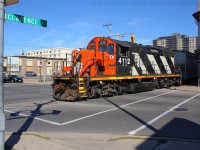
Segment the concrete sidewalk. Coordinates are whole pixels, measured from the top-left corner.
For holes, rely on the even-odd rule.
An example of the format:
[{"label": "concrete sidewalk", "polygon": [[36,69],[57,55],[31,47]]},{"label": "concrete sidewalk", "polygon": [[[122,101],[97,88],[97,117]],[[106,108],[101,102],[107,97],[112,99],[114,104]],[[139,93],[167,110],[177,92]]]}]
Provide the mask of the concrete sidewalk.
[{"label": "concrete sidewalk", "polygon": [[38,84],[52,84],[53,82],[54,81],[49,81],[49,80],[44,82],[39,80],[40,79],[24,79],[24,83]]},{"label": "concrete sidewalk", "polygon": [[171,87],[170,89],[182,91],[195,92],[196,92],[200,93],[200,86],[192,86],[188,85],[185,85],[181,86]]},{"label": "concrete sidewalk", "polygon": [[13,150],[38,150],[36,149],[45,150],[200,150],[200,141],[194,140],[184,139],[152,138],[141,136],[117,135],[99,134],[69,133],[65,134],[64,132],[62,133],[26,133],[28,132],[22,134],[18,133],[13,134],[11,133],[5,133],[6,140],[9,139],[9,142],[6,143],[7,147],[5,150],[9,150],[9,149],[13,148]]}]

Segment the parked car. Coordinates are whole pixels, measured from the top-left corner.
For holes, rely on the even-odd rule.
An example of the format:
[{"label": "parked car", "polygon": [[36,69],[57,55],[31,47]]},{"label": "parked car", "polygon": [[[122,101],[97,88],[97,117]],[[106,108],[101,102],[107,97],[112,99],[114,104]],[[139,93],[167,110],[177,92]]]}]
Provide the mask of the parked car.
[{"label": "parked car", "polygon": [[11,83],[16,82],[23,82],[23,78],[17,75],[8,75],[7,82],[13,82]]},{"label": "parked car", "polygon": [[25,76],[29,77],[28,76],[30,77],[33,76],[37,76],[37,74],[35,72],[31,71],[26,71]]},{"label": "parked car", "polygon": [[7,75],[4,73],[3,74],[3,82],[6,83],[8,79]]}]

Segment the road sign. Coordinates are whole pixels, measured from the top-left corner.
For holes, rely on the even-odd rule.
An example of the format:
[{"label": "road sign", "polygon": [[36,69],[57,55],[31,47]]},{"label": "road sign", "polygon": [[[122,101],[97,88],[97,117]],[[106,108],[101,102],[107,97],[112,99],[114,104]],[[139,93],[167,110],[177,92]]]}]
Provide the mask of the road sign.
[{"label": "road sign", "polygon": [[6,12],[5,15],[5,19],[9,21],[13,21],[15,22],[29,24],[43,27],[47,27],[47,20],[45,20],[34,18],[24,16],[16,14],[14,14]]},{"label": "road sign", "polygon": [[18,3],[20,1],[18,0],[5,0],[4,2],[4,6],[6,6]]}]

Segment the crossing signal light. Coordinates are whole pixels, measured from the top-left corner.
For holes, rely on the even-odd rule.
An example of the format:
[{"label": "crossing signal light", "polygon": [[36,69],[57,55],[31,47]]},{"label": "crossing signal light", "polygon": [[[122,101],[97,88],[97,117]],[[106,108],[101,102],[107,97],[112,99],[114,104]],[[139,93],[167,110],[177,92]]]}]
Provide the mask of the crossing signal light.
[{"label": "crossing signal light", "polygon": [[133,35],[131,35],[131,43],[135,43],[135,36]]}]

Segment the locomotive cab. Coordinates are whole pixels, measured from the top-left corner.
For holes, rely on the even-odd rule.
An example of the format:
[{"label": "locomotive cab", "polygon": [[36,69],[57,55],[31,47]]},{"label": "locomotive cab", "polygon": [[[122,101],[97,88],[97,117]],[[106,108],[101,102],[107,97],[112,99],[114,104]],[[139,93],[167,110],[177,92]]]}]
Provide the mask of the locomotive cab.
[{"label": "locomotive cab", "polygon": [[87,47],[87,50],[93,50],[94,54],[95,55],[88,55],[93,61],[92,67],[90,69],[90,77],[94,77],[109,76],[115,76],[116,74],[116,46],[114,42],[110,39],[102,37],[96,37],[90,41]]},{"label": "locomotive cab", "polygon": [[133,56],[130,51],[131,44],[127,42],[120,41],[107,38],[97,37],[90,41],[87,47],[88,50],[93,50],[95,53],[94,58],[90,58],[93,59],[94,59],[94,63],[95,69],[91,69],[91,75],[96,77],[105,76],[128,76],[132,74],[132,70],[131,66],[133,63]]}]

